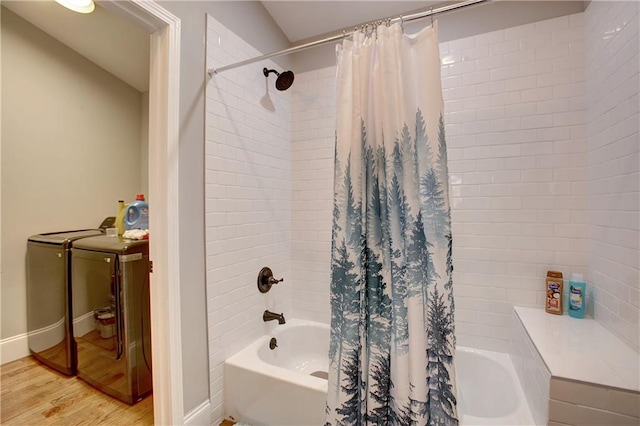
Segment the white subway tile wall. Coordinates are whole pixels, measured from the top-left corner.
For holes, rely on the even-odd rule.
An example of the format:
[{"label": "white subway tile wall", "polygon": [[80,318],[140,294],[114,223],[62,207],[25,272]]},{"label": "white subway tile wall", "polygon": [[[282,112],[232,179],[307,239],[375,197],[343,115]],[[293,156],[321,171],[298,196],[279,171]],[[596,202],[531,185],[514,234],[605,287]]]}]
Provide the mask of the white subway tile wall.
[{"label": "white subway tile wall", "polygon": [[639,2],[591,2],[585,13],[586,41],[586,89],[588,150],[586,179],[588,184],[588,223],[591,240],[588,261],[587,283],[591,286],[594,303],[589,307],[596,319],[638,352],[640,345],[640,259],[639,255],[640,233],[640,203],[639,76]]},{"label": "white subway tile wall", "polygon": [[293,303],[294,315],[298,318],[326,323],[330,323],[329,283],[330,277],[331,239],[333,200],[333,177],[336,111],[335,102],[335,66],[298,74],[293,89],[291,150],[292,149],[292,255]]},{"label": "white subway tile wall", "polygon": [[[576,14],[492,32],[490,41],[483,35],[441,44],[442,72],[444,88],[452,209],[452,224],[454,237],[456,316],[458,344],[501,351],[508,351],[509,321],[512,305],[542,307],[544,300],[544,277],[548,269],[583,272],[586,265],[587,229],[582,212],[586,209],[586,189],[583,184],[587,149],[584,126],[584,37],[583,14]],[[482,83],[466,75],[477,76],[479,72],[484,72]],[[455,66],[467,63],[462,72]]]},{"label": "white subway tile wall", "polygon": [[[509,321],[512,305],[544,306],[544,277],[548,269],[559,269],[568,275],[571,271],[584,272],[588,255],[585,171],[587,150],[584,121],[584,37],[583,14],[576,14],[441,44],[443,90],[445,99],[445,119],[449,152],[455,267],[456,317],[458,344],[507,352]],[[292,263],[294,282],[294,311],[297,317],[329,322],[330,241],[333,169],[335,66],[297,75],[293,93],[292,174]]]},{"label": "white subway tile wall", "polygon": [[[638,133],[638,6],[634,3],[615,4],[592,2],[586,12],[543,21],[441,44],[442,76],[449,155],[455,265],[456,325],[459,345],[508,352],[511,306],[544,306],[544,277],[548,269],[585,273],[594,292],[596,318],[637,350],[639,328],[638,221],[639,180]],[[213,419],[223,416],[222,361],[268,330],[259,317],[264,309],[290,312],[290,316],[328,323],[330,318],[329,293],[335,123],[335,66],[298,74],[289,92],[266,91],[260,65],[241,68],[215,77],[207,86],[206,180],[207,272]],[[238,61],[259,53],[213,19],[209,18],[207,46],[209,66]],[[286,282],[265,296],[255,292],[256,273],[262,266],[271,266]]]},{"label": "white subway tile wall", "polygon": [[533,418],[536,425],[547,425],[549,406],[549,389],[551,378],[551,374],[549,371],[522,323],[514,310],[511,315],[510,324],[510,339],[509,354],[520,383],[523,389],[530,410]]},{"label": "white subway tile wall", "polygon": [[550,423],[566,425],[636,425],[640,424],[640,393],[575,381],[565,380],[553,377],[550,384],[549,417]]},{"label": "white subway tile wall", "polygon": [[[292,317],[291,302],[291,174],[291,94],[274,89],[275,75],[271,75],[266,86],[262,70],[264,66],[276,68],[271,61],[235,69],[215,76],[206,85],[206,141],[205,150],[206,190],[206,253],[210,370],[210,391],[214,424],[219,424],[224,414],[223,377],[223,361],[276,326],[273,322],[266,324],[261,319],[265,308]],[[261,54],[209,15],[207,21],[207,67],[215,67]],[[270,266],[277,278],[285,278],[284,283],[274,286],[269,293],[261,294],[257,288],[257,274],[263,266]]]}]

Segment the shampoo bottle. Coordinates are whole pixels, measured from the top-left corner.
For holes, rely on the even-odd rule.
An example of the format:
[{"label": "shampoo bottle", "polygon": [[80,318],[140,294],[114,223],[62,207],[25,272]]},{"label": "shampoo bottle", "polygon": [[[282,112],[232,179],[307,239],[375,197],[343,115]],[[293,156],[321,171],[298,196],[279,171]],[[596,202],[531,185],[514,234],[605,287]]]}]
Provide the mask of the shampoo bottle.
[{"label": "shampoo bottle", "polygon": [[554,271],[548,271],[546,279],[546,294],[545,311],[552,314],[562,315],[563,311],[563,303],[562,299],[563,293],[563,277],[562,272]]},{"label": "shampoo bottle", "polygon": [[569,297],[568,312],[571,317],[578,318],[584,318],[586,303],[586,286],[582,274],[572,273],[569,283]]}]

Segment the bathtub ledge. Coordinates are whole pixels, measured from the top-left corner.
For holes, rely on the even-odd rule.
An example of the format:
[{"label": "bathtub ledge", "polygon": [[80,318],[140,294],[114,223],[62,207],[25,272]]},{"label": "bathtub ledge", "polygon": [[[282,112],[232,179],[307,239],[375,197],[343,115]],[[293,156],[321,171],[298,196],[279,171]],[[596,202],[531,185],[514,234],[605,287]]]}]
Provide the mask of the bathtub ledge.
[{"label": "bathtub ledge", "polygon": [[560,316],[548,314],[542,309],[515,307],[514,309],[523,326],[552,376],[577,381],[634,391],[640,391],[640,355],[594,320],[589,318],[577,319],[564,315]]}]

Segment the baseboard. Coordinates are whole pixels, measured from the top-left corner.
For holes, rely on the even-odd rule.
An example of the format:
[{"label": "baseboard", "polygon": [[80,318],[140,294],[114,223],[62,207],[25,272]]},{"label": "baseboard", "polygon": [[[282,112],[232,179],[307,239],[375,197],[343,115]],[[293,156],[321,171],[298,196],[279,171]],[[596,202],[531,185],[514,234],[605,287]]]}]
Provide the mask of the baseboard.
[{"label": "baseboard", "polygon": [[210,415],[211,415],[210,408],[210,401],[206,400],[198,406],[189,412],[184,418],[184,425],[205,425],[210,426],[211,422]]},{"label": "baseboard", "polygon": [[0,340],[0,364],[4,364],[30,355],[28,344],[28,337],[26,332],[15,336]]}]

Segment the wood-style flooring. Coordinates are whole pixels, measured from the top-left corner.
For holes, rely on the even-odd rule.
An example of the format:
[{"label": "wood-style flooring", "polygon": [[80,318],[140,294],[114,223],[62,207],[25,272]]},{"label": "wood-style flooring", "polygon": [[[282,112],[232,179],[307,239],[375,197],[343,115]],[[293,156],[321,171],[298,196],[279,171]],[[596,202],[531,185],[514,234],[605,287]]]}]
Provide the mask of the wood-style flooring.
[{"label": "wood-style flooring", "polygon": [[0,397],[0,424],[5,425],[57,425],[62,426],[85,425],[153,425],[153,400],[151,395],[136,404],[131,406],[104,394],[77,378],[63,375],[47,367],[30,356],[1,366]]}]

